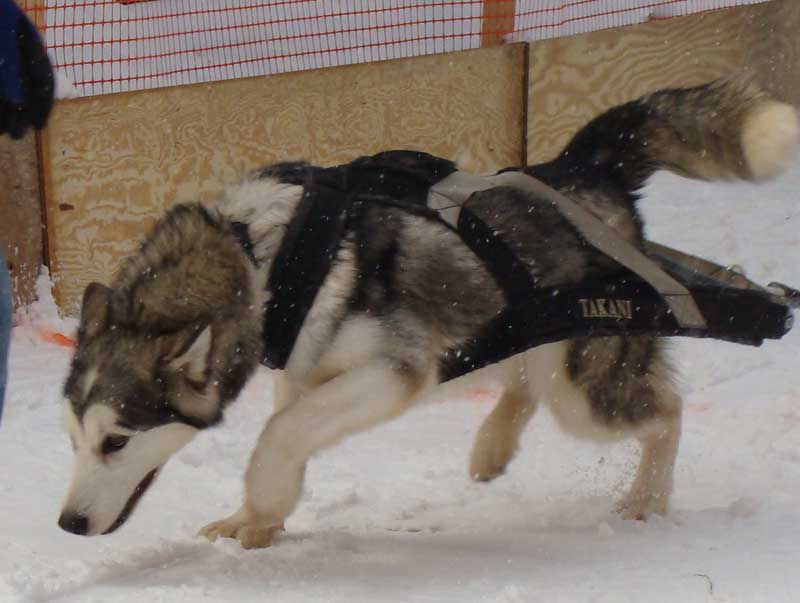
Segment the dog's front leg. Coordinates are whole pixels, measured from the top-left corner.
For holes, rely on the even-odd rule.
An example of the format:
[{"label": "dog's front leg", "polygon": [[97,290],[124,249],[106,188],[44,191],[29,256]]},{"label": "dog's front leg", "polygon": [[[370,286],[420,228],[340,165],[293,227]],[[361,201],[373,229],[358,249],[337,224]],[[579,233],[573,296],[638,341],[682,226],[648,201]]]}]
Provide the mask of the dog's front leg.
[{"label": "dog's front leg", "polygon": [[423,376],[404,365],[400,368],[389,361],[377,361],[372,364],[343,373],[298,399],[272,416],[260,436],[246,472],[245,481],[245,499],[241,508],[229,518],[206,526],[200,533],[213,541],[220,537],[236,538],[244,548],[257,548],[269,546],[275,533],[282,529],[284,519],[292,512],[300,498],[306,462],[318,450],[334,445],[345,437],[396,417],[409,407],[424,382]]}]

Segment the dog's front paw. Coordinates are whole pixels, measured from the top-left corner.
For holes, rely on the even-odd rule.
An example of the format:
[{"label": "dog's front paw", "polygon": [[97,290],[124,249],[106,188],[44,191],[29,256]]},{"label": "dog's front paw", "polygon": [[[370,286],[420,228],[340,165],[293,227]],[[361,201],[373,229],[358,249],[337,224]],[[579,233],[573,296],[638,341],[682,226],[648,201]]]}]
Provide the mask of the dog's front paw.
[{"label": "dog's front paw", "polygon": [[500,434],[488,420],[486,425],[482,428],[476,438],[470,459],[469,473],[471,478],[476,481],[483,482],[491,481],[505,472],[506,467],[516,451],[516,441],[505,434]]},{"label": "dog's front paw", "polygon": [[508,462],[513,454],[513,449],[509,451],[506,447],[502,446],[488,446],[476,448],[471,455],[469,471],[471,477],[474,481],[487,482],[492,480],[504,473]]},{"label": "dog's front paw", "polygon": [[198,533],[213,542],[220,538],[230,538],[238,540],[242,547],[248,549],[269,547],[276,533],[284,530],[283,522],[277,525],[269,525],[254,519],[243,509],[228,518],[208,524]]}]

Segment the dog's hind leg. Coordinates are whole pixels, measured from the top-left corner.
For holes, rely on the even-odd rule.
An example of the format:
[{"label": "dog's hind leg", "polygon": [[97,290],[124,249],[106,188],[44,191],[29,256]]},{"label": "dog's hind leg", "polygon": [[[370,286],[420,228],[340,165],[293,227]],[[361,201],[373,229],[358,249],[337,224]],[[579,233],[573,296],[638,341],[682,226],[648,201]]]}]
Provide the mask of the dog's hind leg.
[{"label": "dog's hind leg", "polygon": [[680,402],[677,395],[671,394],[676,399],[669,405],[676,409],[674,413],[670,413],[656,419],[638,434],[641,450],[641,456],[635,479],[628,493],[616,507],[624,518],[642,520],[653,514],[665,515],[673,486],[673,471],[679,443],[681,425]]},{"label": "dog's hind leg", "polygon": [[576,435],[600,440],[636,437],[641,444],[641,456],[637,473],[629,492],[617,506],[624,518],[645,519],[651,514],[666,514],[673,483],[673,472],[680,434],[682,401],[675,391],[673,369],[660,340],[641,336],[598,338],[574,340],[569,344],[566,369],[572,385],[586,402],[578,404],[568,401],[579,398],[571,394],[552,407],[554,415],[561,425]]},{"label": "dog's hind leg", "polygon": [[477,481],[490,481],[503,473],[507,465],[517,450],[520,435],[533,415],[536,407],[536,402],[528,385],[524,362],[519,359],[513,359],[510,376],[506,384],[506,388],[496,406],[483,422],[474,441],[469,468],[470,476]]},{"label": "dog's hind leg", "polygon": [[245,549],[270,546],[273,535],[282,528],[283,521],[294,509],[301,494],[306,462],[315,452],[335,444],[348,436],[398,416],[410,407],[425,382],[425,376],[404,364],[382,359],[349,371],[321,385],[272,416],[260,436],[246,472],[245,481],[245,500],[240,510],[227,519],[209,525],[200,532],[211,540],[221,537],[236,538]]}]

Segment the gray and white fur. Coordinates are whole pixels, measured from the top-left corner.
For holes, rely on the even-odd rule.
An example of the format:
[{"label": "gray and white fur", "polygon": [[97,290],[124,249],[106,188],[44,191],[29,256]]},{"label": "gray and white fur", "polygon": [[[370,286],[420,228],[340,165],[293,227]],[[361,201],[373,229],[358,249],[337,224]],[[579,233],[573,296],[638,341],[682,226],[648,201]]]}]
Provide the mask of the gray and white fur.
[{"label": "gray and white fur", "polygon": [[[201,530],[207,538],[231,537],[246,547],[267,547],[299,500],[308,457],[348,436],[396,417],[429,395],[448,395],[479,380],[498,379],[505,385],[501,398],[478,432],[469,463],[471,478],[487,482],[503,472],[516,451],[519,437],[540,402],[548,403],[563,430],[578,436],[606,440],[637,437],[642,449],[639,471],[619,508],[626,518],[666,513],[680,432],[681,403],[662,341],[649,337],[617,337],[565,341],[541,346],[434,390],[442,357],[475,333],[505,305],[504,295],[480,260],[444,225],[387,205],[367,206],[348,233],[303,326],[285,370],[277,373],[274,412],[261,433],[246,471],[244,500],[238,512]],[[217,424],[262,358],[261,324],[269,271],[303,188],[280,180],[281,166],[265,169],[230,188],[218,203],[181,205],[170,209],[108,287],[94,283],[84,293],[76,356],[65,387],[66,425],[75,449],[75,470],[59,523],[67,531],[88,535],[108,533],[123,524],[166,460],[200,430]],[[782,171],[799,140],[795,109],[771,99],[753,86],[733,78],[690,89],[664,90],[610,110],[586,125],[553,162],[522,168],[582,204],[628,240],[641,245],[643,224],[636,210],[637,191],[654,171],[665,168],[694,178],[765,179]],[[501,236],[543,287],[600,278],[615,267],[609,259],[591,248],[552,206],[512,188],[500,187],[474,194],[466,204]],[[231,223],[246,223],[254,244],[255,263],[245,254]]]}]

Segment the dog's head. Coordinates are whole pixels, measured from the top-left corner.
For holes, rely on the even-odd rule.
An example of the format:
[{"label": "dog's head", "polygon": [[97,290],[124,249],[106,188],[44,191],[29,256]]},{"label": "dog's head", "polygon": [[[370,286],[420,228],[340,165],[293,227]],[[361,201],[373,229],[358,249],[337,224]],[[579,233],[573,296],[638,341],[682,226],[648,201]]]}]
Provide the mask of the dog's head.
[{"label": "dog's head", "polygon": [[241,347],[224,332],[228,325],[211,322],[193,323],[159,330],[115,318],[114,291],[96,283],[89,286],[84,295],[76,352],[65,388],[65,423],[75,452],[73,477],[59,521],[63,530],[82,535],[108,534],[125,522],[168,458],[189,442],[198,431],[219,421],[224,401],[234,397],[249,373],[248,363],[238,362]]}]

